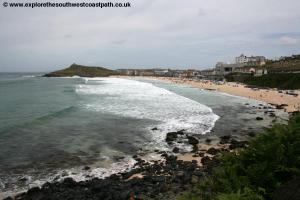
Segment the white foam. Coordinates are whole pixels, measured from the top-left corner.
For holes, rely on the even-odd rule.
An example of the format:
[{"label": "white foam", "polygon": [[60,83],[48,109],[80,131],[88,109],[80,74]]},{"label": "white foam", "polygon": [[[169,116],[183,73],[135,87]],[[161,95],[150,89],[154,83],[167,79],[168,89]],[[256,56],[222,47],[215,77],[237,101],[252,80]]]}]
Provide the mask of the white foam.
[{"label": "white foam", "polygon": [[[183,129],[189,132],[197,134],[204,134],[211,130],[215,122],[219,117],[212,112],[211,108],[162,88],[157,87],[152,84],[138,81],[118,78],[87,78],[86,83],[92,80],[94,84],[92,85],[86,84],[78,85],[76,89],[76,93],[83,95],[93,95],[99,97],[84,105],[86,109],[102,112],[106,112],[126,117],[130,117],[138,119],[147,119],[155,121],[157,122],[147,128],[152,135],[154,143],[160,143],[165,139],[165,135],[167,132],[179,130]],[[153,126],[157,127],[159,131],[150,131]],[[100,84],[95,84],[98,80]]]},{"label": "white foam", "polygon": [[[82,168],[73,168],[59,173],[60,177],[62,177],[58,180],[62,180],[68,177],[69,177],[78,182],[83,181],[94,178],[103,178],[108,177],[113,174],[124,172],[126,172],[133,168],[136,161],[130,157],[128,156],[121,161],[112,163],[109,168],[104,168],[99,167],[93,168],[90,170],[82,170]],[[60,176],[64,173],[66,173],[65,177]]]},{"label": "white foam", "polygon": [[23,78],[32,78],[37,77],[37,75],[22,75]]},{"label": "white foam", "polygon": [[[55,174],[50,175],[47,177],[35,179],[33,181],[33,177],[29,176],[24,176],[27,180],[27,185],[23,188],[19,188],[17,187],[11,190],[3,192],[2,193],[0,189],[0,198],[3,199],[9,196],[13,196],[20,193],[24,192],[31,188],[36,187],[40,187],[47,182],[53,182],[62,181],[66,178],[71,178],[77,182],[89,180],[94,178],[98,178],[103,179],[110,176],[110,175],[118,173],[127,172],[134,168],[136,161],[128,155],[122,160],[118,162],[111,163],[109,167],[93,167],[89,170],[83,170],[82,167],[74,168],[69,169],[60,171]],[[5,189],[5,185],[0,181],[1,186]]]},{"label": "white foam", "polygon": [[[83,78],[83,84],[77,85],[76,92],[80,95],[86,96],[83,107],[92,111],[116,114],[121,116],[142,119],[152,120],[153,124],[146,128],[146,132],[151,136],[152,140],[144,149],[148,147],[163,149],[169,148],[164,141],[167,132],[184,129],[189,132],[197,134],[205,134],[213,127],[215,122],[219,117],[214,114],[210,108],[197,102],[174,93],[162,88],[157,87],[150,83],[141,82],[133,80],[114,78]],[[39,186],[48,181],[60,180],[65,178],[70,177],[77,181],[83,181],[94,177],[103,178],[115,173],[127,171],[133,168],[136,161],[129,156],[123,160],[118,162],[110,161],[109,156],[105,161],[108,165],[104,167],[91,166],[91,170],[83,171],[82,167],[78,168],[74,168],[62,171],[45,179],[34,179],[30,180],[29,187]],[[146,154],[143,158],[149,161],[159,159],[156,154]],[[182,144],[181,149],[191,148]],[[151,131],[155,127],[159,129],[156,131]],[[55,177],[61,177],[58,179]]]}]

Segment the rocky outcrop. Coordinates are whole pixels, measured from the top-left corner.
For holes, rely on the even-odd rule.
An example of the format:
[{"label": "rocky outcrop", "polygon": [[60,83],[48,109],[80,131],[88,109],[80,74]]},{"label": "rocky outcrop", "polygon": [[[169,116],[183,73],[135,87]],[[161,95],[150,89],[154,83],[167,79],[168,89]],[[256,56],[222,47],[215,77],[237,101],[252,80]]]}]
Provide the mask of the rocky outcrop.
[{"label": "rocky outcrop", "polygon": [[[179,160],[175,156],[164,154],[165,162],[157,162],[153,164],[148,163],[139,158],[136,158],[138,168],[131,170],[130,172],[115,174],[105,179],[101,179],[95,178],[89,181],[75,182],[72,178],[67,178],[60,182],[44,184],[41,188],[33,188],[22,194],[16,196],[15,199],[22,200],[28,199],[37,200],[43,199],[52,200],[60,200],[71,199],[78,200],[89,199],[93,200],[104,199],[116,200],[141,199],[173,199],[179,192],[183,192],[193,184],[196,184],[199,179],[205,174],[208,169],[199,167],[195,161],[187,162]],[[137,174],[142,174],[142,179],[135,175]]]},{"label": "rocky outcrop", "polygon": [[[181,140],[185,140],[187,145],[188,144],[198,148],[193,150],[193,157],[196,160],[186,161],[177,159],[177,156],[164,152],[155,151],[164,159],[150,163],[142,158],[143,153],[132,156],[136,162],[134,168],[127,172],[114,174],[104,179],[95,178],[87,181],[76,182],[70,178],[66,178],[60,182],[46,183],[40,188],[33,188],[24,193],[15,196],[14,199],[23,200],[31,199],[32,200],[40,200],[44,199],[51,200],[58,200],[71,199],[78,200],[89,199],[93,200],[100,199],[121,200],[136,199],[175,199],[181,193],[196,186],[200,180],[212,173],[213,168],[219,165],[218,154],[224,151],[231,149],[247,147],[247,142],[243,141],[239,141],[228,135],[220,137],[219,147],[212,147],[207,150],[198,150],[199,140],[192,136],[188,135],[183,131],[171,132],[166,135],[166,141],[170,142],[172,145]],[[172,151],[176,153],[180,152],[179,147],[174,147]],[[89,166],[85,166],[82,170],[90,170]],[[5,200],[13,199],[10,197]]]},{"label": "rocky outcrop", "polygon": [[49,73],[44,75],[44,77],[70,77],[74,76],[87,77],[106,77],[112,75],[117,75],[117,72],[113,70],[108,69],[101,67],[94,67],[72,64],[71,66],[65,69]]}]

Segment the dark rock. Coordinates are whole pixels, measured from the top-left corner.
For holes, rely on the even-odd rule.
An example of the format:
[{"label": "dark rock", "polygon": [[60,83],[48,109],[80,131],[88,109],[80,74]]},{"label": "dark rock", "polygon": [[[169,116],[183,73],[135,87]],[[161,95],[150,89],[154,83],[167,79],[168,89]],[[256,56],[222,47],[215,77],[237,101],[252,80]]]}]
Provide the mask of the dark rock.
[{"label": "dark rock", "polygon": [[199,144],[198,138],[197,140],[196,138],[191,136],[187,136],[188,140],[188,143],[192,145],[196,145]]},{"label": "dark rock", "polygon": [[193,164],[197,164],[199,162],[197,160],[193,160],[191,161]]},{"label": "dark rock", "polygon": [[212,140],[209,138],[208,138],[204,141],[209,144],[209,142],[210,144]]},{"label": "dark rock", "polygon": [[3,200],[13,200],[13,198],[12,197],[8,197]]},{"label": "dark rock", "polygon": [[168,134],[167,132],[166,141],[166,142],[170,143],[168,142],[174,142],[178,137],[178,136],[177,132],[169,132]]},{"label": "dark rock", "polygon": [[253,137],[255,137],[256,133],[252,132],[250,132],[249,131],[248,136]]},{"label": "dark rock", "polygon": [[204,157],[205,153],[201,152],[197,155],[199,155],[199,157]]},{"label": "dark rock", "polygon": [[159,128],[155,127],[151,129],[152,131],[159,130],[157,129]]},{"label": "dark rock", "polygon": [[233,140],[232,138],[231,143],[229,147],[229,149],[233,150],[234,149],[239,148],[243,148],[247,147],[248,143],[248,141],[238,141],[234,139]]},{"label": "dark rock", "polygon": [[261,117],[256,117],[256,120],[260,121],[264,119]]},{"label": "dark rock", "polygon": [[178,147],[174,147],[172,151],[174,152],[172,153],[179,153],[179,149],[180,150]]},{"label": "dark rock", "polygon": [[[169,155],[165,152],[160,152],[165,159],[165,162],[159,161],[154,162],[154,164],[150,164],[141,159],[136,157],[137,163],[136,168],[126,172],[111,175],[112,176],[102,179],[95,178],[86,181],[76,182],[71,178],[67,178],[61,182],[49,183],[44,184],[41,188],[34,188],[18,196],[17,199],[22,200],[32,199],[37,200],[43,199],[56,200],[72,199],[76,200],[91,199],[89,200],[106,199],[112,200],[145,199],[174,199],[174,195],[181,193],[192,187],[207,173],[205,170],[215,165],[216,161],[207,157],[206,157],[200,162],[208,164],[205,168],[198,166],[196,160],[190,162],[179,160],[173,155]],[[132,175],[143,173],[143,178],[141,179],[137,178],[129,179]]]},{"label": "dark rock", "polygon": [[90,167],[88,166],[86,166],[82,169],[85,170],[90,170]]},{"label": "dark rock", "polygon": [[231,135],[224,135],[226,136],[222,136],[218,137],[220,138],[220,144],[224,144],[229,143],[230,138],[231,140]]},{"label": "dark rock", "polygon": [[221,151],[218,149],[216,149],[212,147],[213,148],[208,149],[207,153],[213,155],[215,155],[219,153]]},{"label": "dark rock", "polygon": [[205,165],[209,164],[212,160],[210,157],[206,156],[202,158],[201,161],[202,164]]},{"label": "dark rock", "polygon": [[279,105],[275,105],[276,109],[283,109],[287,106],[289,105],[285,104],[281,104]]},{"label": "dark rock", "polygon": [[204,173],[201,171],[195,171],[194,170],[193,175],[200,177],[204,176]]},{"label": "dark rock", "polygon": [[63,171],[61,175],[63,177],[68,176],[68,173],[65,171]]},{"label": "dark rock", "polygon": [[198,152],[199,148],[198,149],[198,145],[193,145],[193,148],[191,152],[194,153]]},{"label": "dark rock", "polygon": [[182,130],[175,132],[171,132],[167,133],[166,137],[166,141],[170,146],[173,142],[182,143],[182,141],[180,140],[178,140],[178,136],[181,135],[181,136],[185,135],[184,130]]}]

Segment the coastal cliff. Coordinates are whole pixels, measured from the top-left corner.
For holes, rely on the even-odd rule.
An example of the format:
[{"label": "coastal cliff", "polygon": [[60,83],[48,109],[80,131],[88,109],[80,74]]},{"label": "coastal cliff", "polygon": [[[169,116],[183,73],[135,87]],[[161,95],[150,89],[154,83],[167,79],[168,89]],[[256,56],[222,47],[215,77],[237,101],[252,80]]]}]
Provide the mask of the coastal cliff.
[{"label": "coastal cliff", "polygon": [[74,76],[87,77],[106,77],[112,75],[117,75],[117,72],[113,70],[108,69],[101,67],[94,67],[79,65],[74,63],[69,67],[65,69],[52,72],[44,75],[44,77],[70,77]]}]

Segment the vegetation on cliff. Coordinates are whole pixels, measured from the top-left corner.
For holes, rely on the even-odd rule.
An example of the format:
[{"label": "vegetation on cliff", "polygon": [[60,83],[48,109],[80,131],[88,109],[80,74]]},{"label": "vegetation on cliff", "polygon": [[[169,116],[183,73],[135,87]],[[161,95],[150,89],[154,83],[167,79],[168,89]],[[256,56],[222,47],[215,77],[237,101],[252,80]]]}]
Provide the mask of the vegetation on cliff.
[{"label": "vegetation on cliff", "polygon": [[248,148],[232,153],[225,153],[219,158],[220,163],[206,179],[203,179],[193,191],[183,195],[179,200],[202,200],[206,199],[225,200],[252,200],[275,199],[283,200],[300,198],[300,193],[298,189],[300,186],[299,176],[300,178],[300,115],[298,114],[292,117],[287,125],[277,124],[266,130],[251,141]]},{"label": "vegetation on cliff", "polygon": [[117,75],[117,72],[113,70],[108,69],[101,67],[94,67],[72,64],[71,66],[65,69],[49,73],[44,75],[46,77],[70,77],[74,76],[89,77],[106,77],[112,75]]},{"label": "vegetation on cliff", "polygon": [[265,87],[283,89],[288,89],[292,90],[296,89],[300,89],[300,73],[280,73],[268,74],[261,76],[254,76],[250,74],[246,74],[234,73],[233,74],[229,74],[225,77],[227,81],[234,82],[240,82],[244,83],[248,85],[251,85],[259,87]]},{"label": "vegetation on cliff", "polygon": [[293,55],[289,57],[285,57],[277,61],[268,61],[265,66],[269,72],[273,73],[288,72],[295,72],[300,71],[300,55]]},{"label": "vegetation on cliff", "polygon": [[234,73],[226,75],[225,78],[227,81],[234,82],[239,82],[259,87],[265,87],[283,89],[289,89],[293,90],[296,89],[300,89],[300,55],[293,55],[293,56],[281,58],[280,60],[274,61],[267,61],[266,65],[263,68],[267,69],[268,74],[261,76],[253,76],[252,74]]}]

